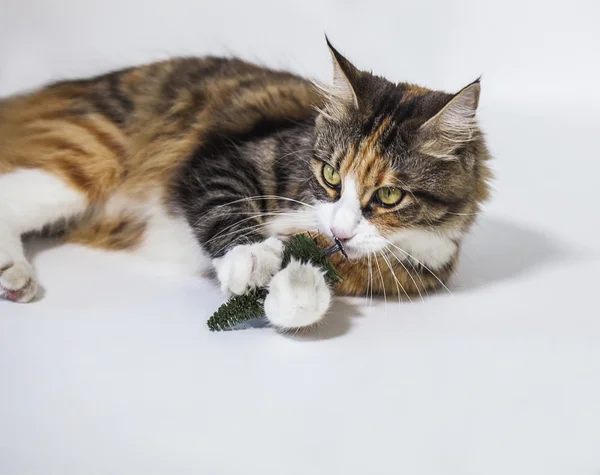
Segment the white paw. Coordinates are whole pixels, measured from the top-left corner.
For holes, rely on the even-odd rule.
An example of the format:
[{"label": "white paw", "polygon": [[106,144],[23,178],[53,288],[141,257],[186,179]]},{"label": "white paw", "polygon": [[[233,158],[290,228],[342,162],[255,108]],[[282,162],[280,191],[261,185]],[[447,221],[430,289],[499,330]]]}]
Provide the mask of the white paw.
[{"label": "white paw", "polygon": [[220,282],[222,291],[226,294],[234,294],[239,295],[243,294],[249,289],[266,286],[272,277],[281,267],[283,252],[283,243],[275,238],[269,238],[262,242],[249,245],[238,245],[228,252],[221,258],[214,259],[213,264],[217,272],[217,276]]},{"label": "white paw", "polygon": [[275,326],[286,329],[307,327],[321,320],[329,307],[331,300],[331,292],[325,281],[323,271],[310,264],[305,264],[292,260],[286,268],[277,273],[271,280],[269,287],[269,292],[264,302],[265,313],[269,321]]},{"label": "white paw", "polygon": [[27,262],[23,261],[0,263],[0,292],[6,299],[17,302],[23,303],[28,302],[33,299],[37,291],[37,284],[33,269]]}]

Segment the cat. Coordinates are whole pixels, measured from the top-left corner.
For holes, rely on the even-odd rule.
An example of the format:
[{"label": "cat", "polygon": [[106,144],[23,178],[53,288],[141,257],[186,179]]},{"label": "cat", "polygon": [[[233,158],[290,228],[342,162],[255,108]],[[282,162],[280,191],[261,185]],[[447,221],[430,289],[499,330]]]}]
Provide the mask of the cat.
[{"label": "cat", "polygon": [[404,83],[395,83],[358,69],[327,41],[333,64],[333,84],[326,87],[287,72],[268,69],[235,58],[178,58],[118,71],[89,79],[64,81],[0,101],[0,285],[4,298],[16,302],[31,302],[39,289],[34,270],[24,255],[22,238],[26,233],[47,232],[59,235],[66,241],[105,249],[129,250],[182,265],[192,271],[212,270],[225,294],[240,294],[254,287],[270,286],[265,306],[268,321],[282,329],[307,327],[321,321],[329,306],[332,291],[325,283],[321,270],[296,261],[281,270],[283,240],[296,233],[310,231],[325,245],[335,235],[344,245],[349,259],[335,254],[333,261],[345,278],[332,290],[341,295],[383,294],[409,297],[444,287],[456,268],[461,241],[473,223],[489,193],[489,153],[476,119],[481,83],[477,79],[454,95]]}]

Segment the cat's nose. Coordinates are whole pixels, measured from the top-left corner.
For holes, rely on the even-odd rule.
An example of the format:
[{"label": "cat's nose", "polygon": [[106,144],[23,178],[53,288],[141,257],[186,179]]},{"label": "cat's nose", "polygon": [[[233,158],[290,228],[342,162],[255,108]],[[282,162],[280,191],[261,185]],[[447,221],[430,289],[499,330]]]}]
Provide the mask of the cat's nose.
[{"label": "cat's nose", "polygon": [[332,227],[330,230],[334,236],[340,240],[342,242],[346,242],[353,238],[355,234]]}]

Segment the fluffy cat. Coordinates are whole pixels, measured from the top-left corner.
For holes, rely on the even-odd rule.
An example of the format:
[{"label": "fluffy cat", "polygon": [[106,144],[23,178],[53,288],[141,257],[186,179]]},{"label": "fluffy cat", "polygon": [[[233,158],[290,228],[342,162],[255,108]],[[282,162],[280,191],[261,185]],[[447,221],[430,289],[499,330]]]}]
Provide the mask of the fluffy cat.
[{"label": "fluffy cat", "polygon": [[313,231],[325,242],[334,235],[343,241],[351,259],[334,258],[345,279],[334,289],[340,295],[390,294],[408,296],[444,286],[455,268],[460,245],[488,194],[488,152],[475,118],[480,89],[478,80],[452,95],[404,83],[396,84],[355,67],[329,44],[334,66],[333,86],[318,88],[307,80],[286,72],[274,71],[236,59],[208,58],[179,58],[120,71],[90,79],[58,82],[31,93],[0,100],[0,286],[5,298],[17,302],[30,302],[38,287],[34,270],[23,254],[22,235],[34,232],[57,232],[66,241],[108,249],[131,250],[188,267],[193,272],[212,268],[225,294],[240,294],[253,287],[269,285],[266,307],[269,320],[280,328],[299,328],[319,322],[329,306],[331,293],[318,269],[298,262],[281,271],[282,240],[296,232]]}]

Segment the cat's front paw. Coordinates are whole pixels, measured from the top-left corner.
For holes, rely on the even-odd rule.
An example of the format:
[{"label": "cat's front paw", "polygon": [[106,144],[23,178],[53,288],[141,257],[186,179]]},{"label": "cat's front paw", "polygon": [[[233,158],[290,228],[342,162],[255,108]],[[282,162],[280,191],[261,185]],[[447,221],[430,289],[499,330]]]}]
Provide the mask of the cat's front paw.
[{"label": "cat's front paw", "polygon": [[305,264],[292,260],[287,266],[273,277],[269,285],[269,292],[264,302],[265,313],[269,321],[278,328],[289,329],[311,326],[321,320],[329,307],[331,300],[331,292],[325,281],[323,271],[310,264]]},{"label": "cat's front paw", "polygon": [[269,238],[263,242],[247,245],[238,245],[226,253],[224,257],[213,260],[213,264],[217,272],[217,276],[221,285],[221,290],[226,294],[232,294],[241,295],[250,289],[267,286],[273,275],[281,268],[283,253],[283,243],[275,238]]},{"label": "cat's front paw", "polygon": [[0,293],[4,298],[15,302],[24,303],[31,301],[36,294],[38,286],[35,278],[34,271],[30,264],[24,261],[19,261],[15,262],[10,262],[0,263]]}]

